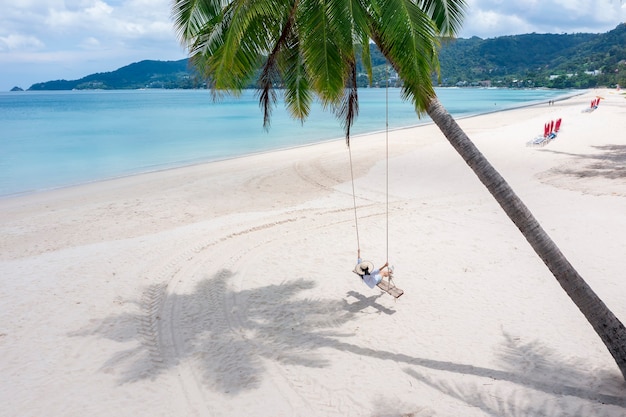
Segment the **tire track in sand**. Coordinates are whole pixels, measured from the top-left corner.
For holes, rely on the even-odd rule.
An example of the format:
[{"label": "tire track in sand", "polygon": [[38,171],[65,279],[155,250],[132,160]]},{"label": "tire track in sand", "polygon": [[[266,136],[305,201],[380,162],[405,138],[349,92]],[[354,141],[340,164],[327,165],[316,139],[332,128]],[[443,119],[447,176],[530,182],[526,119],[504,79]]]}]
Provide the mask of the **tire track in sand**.
[{"label": "tire track in sand", "polygon": [[[264,349],[248,337],[249,330],[246,301],[239,297],[237,289],[228,289],[227,281],[231,278],[232,271],[241,271],[244,260],[252,256],[262,256],[274,244],[303,236],[318,229],[331,228],[351,221],[349,216],[329,224],[319,225],[314,221],[317,216],[350,211],[350,209],[336,209],[327,211],[301,210],[286,213],[277,221],[240,224],[237,231],[226,233],[213,233],[211,239],[198,239],[174,256],[155,274],[159,283],[145,291],[142,304],[146,313],[142,325],[142,333],[155,369],[176,366],[179,381],[190,408],[197,414],[220,412],[212,405],[211,390],[207,388],[207,372],[214,372],[218,375],[228,374],[229,360],[216,369],[207,366],[207,354],[229,358],[229,352],[207,352],[206,348],[193,339],[194,334],[202,330],[202,321],[198,322],[199,314],[208,310],[211,322],[210,327],[215,334],[228,334],[234,343],[241,342],[250,349]],[[301,407],[327,405],[329,412],[348,406],[351,401],[346,397],[328,389],[323,382],[272,360],[265,360],[263,366],[274,366],[283,377],[282,381],[272,381],[278,392],[287,402],[294,392],[300,400]],[[202,299],[205,311],[195,311],[199,306],[185,305],[185,298],[179,294],[194,292],[191,287],[198,284],[195,278],[199,275],[212,274],[215,278],[213,285],[205,286],[196,295],[198,304]],[[258,380],[247,378],[245,368],[238,383],[253,385],[258,384]],[[328,321],[322,325],[331,328],[337,326],[332,321],[333,314],[327,314]],[[214,376],[209,379],[220,388],[224,381],[215,380]],[[199,327],[190,331],[188,323],[195,321]],[[206,372],[201,371],[202,367],[193,366],[194,361],[203,364]],[[234,354],[230,354],[234,362],[239,357]],[[250,355],[254,356],[255,352],[249,350]]]}]

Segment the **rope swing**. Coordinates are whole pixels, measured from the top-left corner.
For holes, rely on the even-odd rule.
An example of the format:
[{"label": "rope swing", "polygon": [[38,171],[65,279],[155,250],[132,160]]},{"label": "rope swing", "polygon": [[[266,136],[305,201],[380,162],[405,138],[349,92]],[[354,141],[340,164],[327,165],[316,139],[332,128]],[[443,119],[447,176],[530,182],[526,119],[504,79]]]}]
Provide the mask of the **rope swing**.
[{"label": "rope swing", "polygon": [[[389,133],[389,67],[387,64],[386,69],[385,104],[385,156],[386,170],[385,174],[386,182],[385,190],[386,202],[386,263],[389,273],[387,277],[387,281],[382,280],[376,285],[381,289],[397,299],[405,292],[396,287],[393,278],[392,269],[389,265]],[[350,167],[355,227],[358,253],[360,254],[360,240],[358,220],[354,174],[353,161],[349,137],[346,137],[346,143],[348,148]],[[368,260],[357,265],[354,272],[363,277],[363,271],[356,271],[365,264],[371,264],[371,268],[375,268]]]},{"label": "rope swing", "polygon": [[[386,185],[385,191],[386,199],[386,262],[389,262],[389,134],[389,68],[387,65],[386,70],[385,101],[385,139]],[[360,252],[360,240],[357,209],[354,174],[353,161],[349,137],[346,142],[348,148],[350,167],[352,191],[355,225],[357,245],[357,248]]]},{"label": "rope swing", "polygon": [[[397,287],[393,281],[393,269],[389,264],[389,65],[385,67],[387,79],[385,85],[385,207],[386,257],[385,267],[387,267],[387,280],[381,279],[377,282],[376,286],[390,295],[397,299],[405,292]],[[356,196],[356,192],[354,184],[354,166],[352,160],[352,150],[350,147],[350,138],[348,135],[345,142],[348,147],[348,154],[350,158],[350,178],[352,182],[352,201],[354,205],[354,222],[356,233],[356,245],[360,258],[361,250],[361,244],[359,234],[359,217],[357,213]],[[362,261],[355,267],[353,272],[361,277],[370,276],[367,271],[374,270],[374,264],[369,261]]]}]

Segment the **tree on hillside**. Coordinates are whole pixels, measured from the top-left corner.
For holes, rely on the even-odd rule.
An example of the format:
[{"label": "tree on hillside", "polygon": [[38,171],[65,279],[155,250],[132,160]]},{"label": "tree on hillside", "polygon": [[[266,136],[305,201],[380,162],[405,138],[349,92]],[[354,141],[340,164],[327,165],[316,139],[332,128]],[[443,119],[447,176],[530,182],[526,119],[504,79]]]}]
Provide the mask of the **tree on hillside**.
[{"label": "tree on hillside", "polygon": [[285,104],[294,117],[304,120],[310,113],[313,96],[317,95],[323,104],[331,108],[342,122],[348,141],[351,127],[358,112],[357,71],[357,50],[363,51],[361,59],[371,80],[372,70],[368,44],[373,41],[403,80],[403,97],[412,102],[418,115],[427,113],[512,220],[601,338],[614,358],[622,374],[626,380],[626,329],[577,272],[504,179],[487,160],[440,103],[432,85],[431,74],[438,71],[438,40],[443,36],[453,37],[460,29],[466,5],[463,0],[174,0],[173,14],[179,37],[189,50],[191,61],[211,83],[214,91],[240,91],[260,67],[260,99],[264,112],[264,125],[269,124],[272,109],[277,101],[276,87],[284,88]]}]

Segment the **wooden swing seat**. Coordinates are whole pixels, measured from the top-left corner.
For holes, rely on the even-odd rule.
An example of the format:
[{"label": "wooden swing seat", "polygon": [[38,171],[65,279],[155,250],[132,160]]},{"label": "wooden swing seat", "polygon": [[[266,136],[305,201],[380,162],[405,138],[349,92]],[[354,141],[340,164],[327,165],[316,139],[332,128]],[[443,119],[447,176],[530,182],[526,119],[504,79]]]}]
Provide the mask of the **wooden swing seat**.
[{"label": "wooden swing seat", "polygon": [[388,281],[384,280],[381,280],[377,285],[378,288],[392,296],[397,299],[398,298],[404,294],[403,290],[397,287],[392,283]]}]

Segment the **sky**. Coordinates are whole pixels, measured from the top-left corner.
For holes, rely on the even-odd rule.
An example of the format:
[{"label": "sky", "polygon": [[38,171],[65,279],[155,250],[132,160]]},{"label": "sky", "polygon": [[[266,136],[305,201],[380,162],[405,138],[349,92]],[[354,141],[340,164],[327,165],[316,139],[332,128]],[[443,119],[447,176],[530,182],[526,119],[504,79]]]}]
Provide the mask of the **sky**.
[{"label": "sky", "polygon": [[[0,91],[7,91],[16,86],[26,89],[35,83],[60,79],[73,80],[98,72],[112,71],[126,65],[146,59],[161,60],[178,60],[186,57],[173,28],[170,9],[173,0],[0,0]],[[626,1],[614,0],[466,0],[468,5],[465,21],[459,37],[466,38],[477,36],[482,38],[529,33],[605,33],[626,20]]]}]

